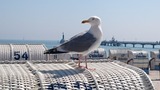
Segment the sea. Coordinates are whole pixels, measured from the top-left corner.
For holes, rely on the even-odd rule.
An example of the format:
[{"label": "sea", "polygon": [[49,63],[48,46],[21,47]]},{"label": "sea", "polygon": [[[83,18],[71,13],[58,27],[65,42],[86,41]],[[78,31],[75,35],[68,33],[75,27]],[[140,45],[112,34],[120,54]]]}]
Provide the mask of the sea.
[{"label": "sea", "polygon": [[[0,44],[43,44],[49,49],[54,47],[60,45],[60,40],[0,40]],[[133,46],[128,44],[126,47],[122,46],[100,46],[100,48],[104,48],[106,51],[108,56],[108,51],[111,49],[124,49],[139,50],[148,51],[149,54],[150,52],[151,51],[159,51],[160,47],[160,45],[155,46],[155,48],[152,48],[152,45],[145,45],[143,49],[141,45],[135,45],[135,47],[133,47]]]}]

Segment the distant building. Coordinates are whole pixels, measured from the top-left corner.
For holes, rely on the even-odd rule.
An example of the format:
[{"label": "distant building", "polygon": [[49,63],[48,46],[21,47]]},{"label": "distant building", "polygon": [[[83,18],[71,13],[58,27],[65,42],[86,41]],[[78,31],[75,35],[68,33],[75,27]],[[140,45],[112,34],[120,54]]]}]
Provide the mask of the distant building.
[{"label": "distant building", "polygon": [[66,40],[64,38],[64,33],[62,33],[62,39],[60,40],[60,44],[64,43]]},{"label": "distant building", "polygon": [[112,39],[108,41],[104,40],[101,42],[101,45],[106,46],[106,45],[109,46],[121,46],[121,42],[120,44],[113,36]]}]

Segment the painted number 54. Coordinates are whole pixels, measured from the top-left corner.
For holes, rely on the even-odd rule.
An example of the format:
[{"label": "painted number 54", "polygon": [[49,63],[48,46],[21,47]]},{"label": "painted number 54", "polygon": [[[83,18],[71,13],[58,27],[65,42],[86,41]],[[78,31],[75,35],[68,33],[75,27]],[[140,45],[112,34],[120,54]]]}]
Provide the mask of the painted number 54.
[{"label": "painted number 54", "polygon": [[20,52],[21,51],[15,51],[14,54],[14,59],[16,60],[20,60],[20,58],[24,58],[26,61],[28,59],[28,55],[27,52],[22,53],[22,56]]}]

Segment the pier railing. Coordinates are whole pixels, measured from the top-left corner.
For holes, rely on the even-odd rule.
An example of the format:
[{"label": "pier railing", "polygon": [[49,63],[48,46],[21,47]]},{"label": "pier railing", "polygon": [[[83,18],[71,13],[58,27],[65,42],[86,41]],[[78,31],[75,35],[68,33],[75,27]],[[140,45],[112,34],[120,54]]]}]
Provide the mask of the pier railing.
[{"label": "pier railing", "polygon": [[138,45],[142,45],[142,47],[143,49],[145,45],[152,45],[153,48],[155,48],[155,45],[160,45],[160,42],[152,42],[138,41],[111,41],[113,40],[109,41],[103,40],[105,41],[102,41],[101,45],[107,46],[105,45],[110,46],[121,46],[122,45],[126,47],[128,44],[131,44],[134,48],[136,44],[137,45],[138,43]]}]

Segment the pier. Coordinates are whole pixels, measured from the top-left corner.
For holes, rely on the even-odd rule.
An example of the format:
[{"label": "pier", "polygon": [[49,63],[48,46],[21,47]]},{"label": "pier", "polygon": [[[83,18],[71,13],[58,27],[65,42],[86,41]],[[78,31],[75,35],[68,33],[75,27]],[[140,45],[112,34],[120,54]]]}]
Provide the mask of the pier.
[{"label": "pier", "polygon": [[128,44],[133,45],[131,46],[135,47],[135,45],[141,45],[143,49],[145,46],[146,45],[152,45],[152,48],[155,48],[156,45],[160,45],[160,42],[152,42],[138,41],[118,41],[114,39],[114,38],[113,36],[112,40],[106,41],[107,40],[102,41],[101,45],[104,46],[123,46],[127,47]]}]

